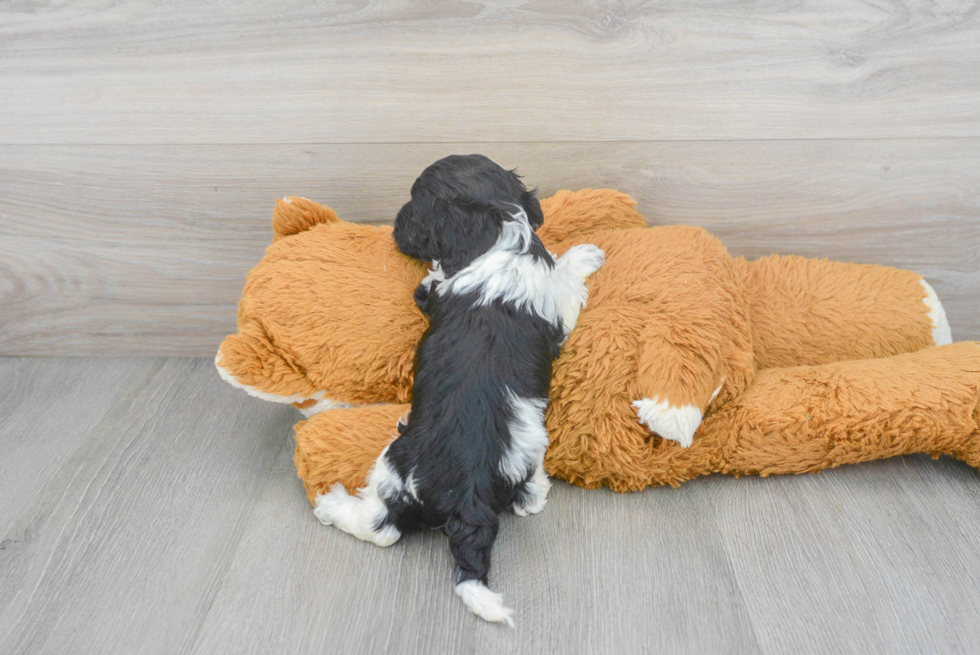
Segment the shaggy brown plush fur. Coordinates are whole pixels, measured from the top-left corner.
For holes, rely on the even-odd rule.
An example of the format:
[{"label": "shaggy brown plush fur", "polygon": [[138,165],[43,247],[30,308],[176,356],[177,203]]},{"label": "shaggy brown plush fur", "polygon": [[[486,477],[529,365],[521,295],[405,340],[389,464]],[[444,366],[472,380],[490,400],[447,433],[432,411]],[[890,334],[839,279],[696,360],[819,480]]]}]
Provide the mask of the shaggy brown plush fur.
[{"label": "shaggy brown plush fur", "polygon": [[[910,452],[949,453],[978,466],[978,399],[980,395],[980,345],[969,343],[934,348],[921,275],[896,269],[775,256],[751,262],[731,257],[717,239],[698,227],[647,227],[629,197],[609,189],[559,193],[541,202],[546,220],[539,233],[548,248],[559,253],[577,243],[595,243],[606,251],[607,264],[589,280],[590,299],[555,366],[547,419],[551,442],[545,463],[549,473],[588,488],[604,485],[623,492],[653,484],[675,485],[710,472],[770,474],[807,471]],[[267,399],[310,406],[322,398],[369,407],[325,411],[297,426],[296,466],[312,497],[339,481],[352,490],[362,486],[368,470],[390,437],[396,421],[408,408],[414,350],[427,324],[411,297],[426,267],[396,251],[389,228],[349,224],[309,200],[279,201],[274,220],[277,239],[248,279],[239,308],[239,332],[224,341],[216,361],[229,381]],[[657,397],[673,406],[696,405],[706,416],[689,449],[662,439],[639,423],[631,401]]]},{"label": "shaggy brown plush fur", "polygon": [[[846,464],[920,452],[951,455],[980,468],[980,343],[964,342],[891,357],[760,371],[747,391],[706,418],[696,434],[692,447],[685,449],[645,433],[628,414],[609,411],[587,418],[587,424],[570,429],[563,413],[549,411],[548,424],[552,442],[546,458],[548,473],[588,489],[607,485],[618,491],[636,490],[651,485],[678,485],[695,477],[712,473],[769,475],[813,472]],[[362,487],[367,471],[391,437],[391,427],[410,407],[406,403],[324,412],[296,425],[296,464],[311,500],[338,481],[350,489]]]}]

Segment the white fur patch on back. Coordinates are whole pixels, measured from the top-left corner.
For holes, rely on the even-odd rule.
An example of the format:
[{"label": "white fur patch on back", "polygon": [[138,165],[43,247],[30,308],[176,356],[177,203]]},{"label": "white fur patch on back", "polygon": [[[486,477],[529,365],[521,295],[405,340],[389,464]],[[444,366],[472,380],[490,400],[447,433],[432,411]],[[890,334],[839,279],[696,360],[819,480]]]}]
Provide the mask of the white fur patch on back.
[{"label": "white fur patch on back", "polygon": [[683,447],[691,446],[694,434],[702,421],[702,414],[699,408],[692,405],[687,405],[679,407],[671,407],[666,400],[661,401],[656,397],[652,399],[643,399],[632,402],[632,406],[637,409],[640,422],[663,438],[676,442]]},{"label": "white fur patch on back", "polygon": [[499,462],[499,473],[514,483],[524,480],[530,470],[539,467],[549,444],[549,438],[544,422],[544,411],[548,403],[547,399],[532,399],[520,398],[508,389],[509,399],[514,418],[509,422],[510,446]]},{"label": "white fur patch on back", "polygon": [[[545,262],[534,258],[530,253],[533,232],[523,209],[519,209],[504,223],[502,232],[495,245],[453,276],[438,284],[437,292],[441,295],[479,292],[478,305],[486,305],[496,300],[515,304],[518,308],[527,309],[548,321],[562,326],[566,334],[574,328],[578,315],[588,298],[588,290],[584,283],[586,277],[597,270],[604,262],[603,252],[594,246],[577,246],[571,249],[552,267]],[[434,277],[437,269],[433,268],[428,277]]]},{"label": "white fur patch on back", "polygon": [[493,592],[478,580],[469,580],[455,585],[455,592],[463,601],[466,606],[476,615],[490,622],[500,622],[505,623],[512,628],[514,627],[513,610],[504,606],[502,594]]},{"label": "white fur patch on back", "polygon": [[924,287],[926,295],[922,300],[929,310],[928,315],[933,325],[932,334],[935,345],[947,345],[952,343],[951,330],[943,307],[937,295],[932,287],[927,283],[925,279],[921,279],[920,284]]}]

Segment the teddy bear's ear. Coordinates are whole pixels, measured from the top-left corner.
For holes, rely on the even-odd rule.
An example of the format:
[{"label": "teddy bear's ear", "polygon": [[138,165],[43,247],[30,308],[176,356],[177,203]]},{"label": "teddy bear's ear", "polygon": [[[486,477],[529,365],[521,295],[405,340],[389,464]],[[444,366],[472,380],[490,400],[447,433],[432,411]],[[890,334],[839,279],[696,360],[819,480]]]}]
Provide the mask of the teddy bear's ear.
[{"label": "teddy bear's ear", "polygon": [[302,197],[286,197],[277,200],[273,216],[274,241],[307,230],[315,225],[323,223],[336,223],[340,221],[335,212],[329,208]]},{"label": "teddy bear's ear", "polygon": [[642,227],[647,225],[646,219],[635,209],[636,202],[628,195],[612,189],[583,189],[578,191],[563,190],[550,197],[540,201],[544,217],[544,225],[536,232],[548,248],[556,248],[563,242],[584,242],[590,234],[612,229],[624,229]]}]

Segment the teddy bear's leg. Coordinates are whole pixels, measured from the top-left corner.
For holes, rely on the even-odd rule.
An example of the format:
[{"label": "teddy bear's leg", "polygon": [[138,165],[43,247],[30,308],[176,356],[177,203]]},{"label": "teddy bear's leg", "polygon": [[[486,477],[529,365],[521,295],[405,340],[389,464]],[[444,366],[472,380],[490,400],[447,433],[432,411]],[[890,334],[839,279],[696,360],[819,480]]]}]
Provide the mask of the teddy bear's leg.
[{"label": "teddy bear's leg", "polygon": [[950,344],[952,340],[944,310],[932,287],[916,272],[887,267],[774,255],[749,262],[741,258],[735,260],[746,289],[751,312],[751,324],[756,362],[759,369],[803,365],[813,365],[856,359],[883,357],[919,350],[928,346]]},{"label": "teddy bear's leg", "polygon": [[803,473],[852,463],[911,453],[949,454],[980,468],[980,343],[963,342],[890,357],[761,371],[743,394],[708,417],[702,426],[702,434],[717,437],[722,446],[721,471],[742,474]]},{"label": "teddy bear's leg", "polygon": [[295,426],[296,448],[294,458],[298,475],[302,480],[311,504],[315,503],[317,495],[326,493],[339,483],[352,493],[366,486],[369,473],[382,452],[395,436],[397,423],[403,420],[410,409],[410,404],[392,404],[333,410],[317,414]]},{"label": "teddy bear's leg", "polygon": [[713,343],[714,335],[706,333],[699,336],[697,326],[678,321],[668,327],[659,323],[646,327],[641,333],[638,360],[638,384],[644,396],[632,403],[640,422],[663,438],[675,442],[685,448],[691,446],[694,435],[708,406],[717,396],[726,382],[721,372],[723,363],[721,343]]},{"label": "teddy bear's leg", "polygon": [[934,345],[948,345],[953,343],[951,329],[943,306],[935,291],[925,278],[921,278],[919,282],[925,293],[923,300],[928,309],[927,315],[932,325],[931,335],[933,339]]}]

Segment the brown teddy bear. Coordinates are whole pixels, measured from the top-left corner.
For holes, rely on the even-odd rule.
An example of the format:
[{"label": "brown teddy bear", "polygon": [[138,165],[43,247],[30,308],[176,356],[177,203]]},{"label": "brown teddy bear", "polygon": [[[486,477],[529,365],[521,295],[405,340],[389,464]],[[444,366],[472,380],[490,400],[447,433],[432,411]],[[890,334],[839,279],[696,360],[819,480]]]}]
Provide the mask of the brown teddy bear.
[{"label": "brown teddy bear", "polygon": [[[647,227],[631,198],[614,190],[563,191],[541,202],[546,222],[537,234],[557,254],[578,243],[594,243],[606,252],[606,265],[589,279],[590,299],[555,364],[547,420],[551,444],[544,463],[549,473],[583,487],[608,486],[618,491],[682,482],[707,473],[759,474],[811,472],[843,464],[918,452],[947,453],[980,467],[980,345],[974,342],[952,344],[942,305],[919,274],[892,268],[775,256],[753,261],[731,257],[721,243],[701,228],[681,226]],[[238,332],[223,342],[215,360],[223,379],[259,398],[296,405],[310,418],[296,425],[296,466],[311,499],[339,481],[352,491],[363,486],[369,468],[392,437],[397,420],[409,410],[414,352],[427,324],[412,294],[428,270],[424,264],[398,253],[388,227],[346,223],[331,210],[300,197],[278,200],[273,221],[275,240],[249,276],[239,305]]]}]

